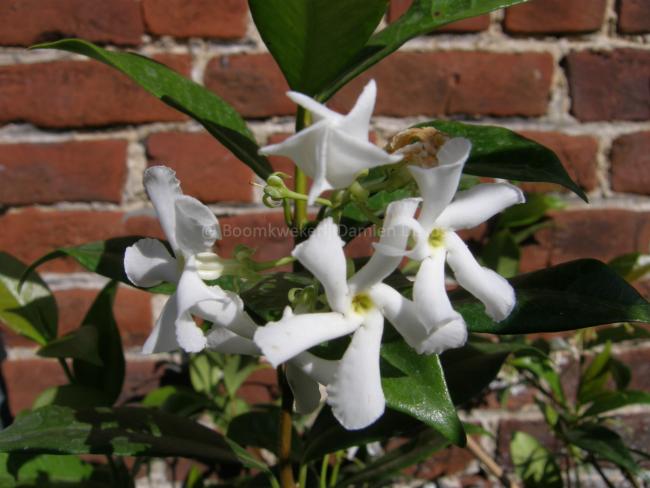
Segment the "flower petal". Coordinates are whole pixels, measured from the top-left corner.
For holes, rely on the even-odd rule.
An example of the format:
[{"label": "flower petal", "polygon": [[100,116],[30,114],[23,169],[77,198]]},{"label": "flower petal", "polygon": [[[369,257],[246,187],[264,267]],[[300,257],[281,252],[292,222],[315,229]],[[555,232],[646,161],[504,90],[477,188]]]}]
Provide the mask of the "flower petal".
[{"label": "flower petal", "polygon": [[176,198],[182,194],[179,181],[177,179],[173,170],[165,166],[153,166],[146,169],[144,173],[143,181],[147,194],[153,205],[164,233],[175,253],[178,249],[178,244],[176,240],[175,215],[174,205]]},{"label": "flower petal", "polygon": [[[380,248],[390,248],[396,250],[403,250],[406,254],[406,247],[411,227],[403,225],[406,220],[412,218],[418,206],[419,199],[409,198],[393,202],[387,207],[383,228],[379,243]],[[380,252],[375,252],[368,262],[349,280],[350,292],[352,294],[366,289],[382,281],[398,267],[404,254],[391,256]]]},{"label": "flower petal", "polygon": [[182,196],[177,198],[175,203],[176,225],[176,240],[180,249],[187,255],[193,255],[210,250],[216,239],[220,238],[220,231],[218,222],[216,217],[210,209],[195,198],[187,196]]},{"label": "flower petal", "polygon": [[463,318],[459,316],[456,320],[449,321],[444,325],[434,330],[428,337],[415,347],[416,352],[420,354],[440,354],[446,350],[461,347],[466,343],[468,334],[466,324]]},{"label": "flower petal", "polygon": [[194,353],[202,351],[207,346],[207,340],[202,330],[195,323],[190,313],[182,313],[177,318],[175,323],[176,329],[176,338],[181,348],[187,352]]},{"label": "flower petal", "polygon": [[439,249],[431,256],[423,260],[418,271],[413,289],[413,298],[418,316],[426,330],[430,332],[445,325],[450,322],[456,321],[461,317],[452,307],[445,288],[445,253],[444,249]]},{"label": "flower petal", "polygon": [[239,296],[232,292],[223,290],[217,286],[208,287],[214,298],[201,301],[192,307],[191,312],[196,315],[211,322],[223,328],[226,328],[238,335],[251,340],[258,326],[255,323],[245,311],[243,302]]},{"label": "flower petal", "polygon": [[333,414],[345,429],[352,430],[364,428],[376,421],[383,413],[385,409],[385,400],[381,384],[379,352],[380,349],[384,318],[378,310],[367,314],[363,323],[355,333],[349,346],[341,360],[334,379],[327,387],[328,396],[327,403],[331,405]]},{"label": "flower petal", "polygon": [[371,298],[379,308],[385,317],[403,337],[410,347],[417,348],[426,339],[429,333],[420,320],[414,303],[386,284],[380,283],[371,288],[369,293]]},{"label": "flower petal", "polygon": [[442,227],[454,230],[472,228],[484,222],[496,214],[513,205],[523,203],[525,199],[523,192],[516,186],[506,183],[479,184],[466,191],[458,192],[454,200],[441,214],[438,218],[436,224]]},{"label": "flower petal", "polygon": [[172,257],[166,247],[158,240],[149,238],[145,238],[138,241],[134,244],[126,249],[124,257],[124,267],[126,275],[133,284],[137,286],[147,288],[155,286],[164,281],[172,283],[176,283],[178,279],[178,272],[176,259]]},{"label": "flower petal", "polygon": [[338,227],[330,217],[320,222],[312,234],[307,240],[295,247],[291,255],[297,259],[320,281],[324,288],[329,304],[333,311],[344,313],[348,312],[349,304],[348,288],[346,280],[346,262],[343,247],[344,243],[339,236]]},{"label": "flower petal", "polygon": [[169,352],[177,349],[180,347],[176,338],[175,325],[177,314],[176,295],[172,294],[165,304],[161,312],[151,333],[143,346],[142,351],[143,354],[148,354],[165,352]]},{"label": "flower petal", "polygon": [[419,220],[425,229],[430,230],[438,216],[451,201],[457,189],[464,164],[468,157],[471,149],[471,144],[466,138],[454,138],[444,144],[437,153],[439,166],[431,168],[423,168],[415,166],[409,166],[408,168],[416,182],[423,198],[423,205]]},{"label": "flower petal", "polygon": [[326,119],[330,122],[339,121],[343,119],[342,115],[326,107],[325,105],[318,102],[312,98],[304,94],[290,90],[286,95],[295,103],[301,106],[313,114],[316,123],[322,119]]},{"label": "flower petal", "polygon": [[514,290],[507,280],[495,272],[478,264],[471,252],[459,236],[452,232],[447,232],[446,243],[448,250],[448,262],[453,271],[458,284],[480,300],[486,306],[486,312],[493,320],[500,321],[506,318],[511,312],[516,302]]},{"label": "flower petal", "polygon": [[278,322],[271,322],[257,330],[254,336],[254,341],[260,348],[271,364],[275,367],[314,346],[326,341],[346,335],[356,330],[362,320],[357,316],[348,317],[336,312],[328,313],[315,313],[295,315],[284,318]]},{"label": "flower petal", "polygon": [[308,414],[314,411],[319,405],[321,400],[321,396],[319,384],[291,363],[288,363],[286,370],[286,377],[293,394],[295,402],[295,409],[298,414]]},{"label": "flower petal", "polygon": [[321,384],[326,385],[333,381],[338,365],[338,360],[329,360],[321,358],[307,351],[305,351],[292,358],[288,364],[290,364],[294,367],[299,369],[311,378]]},{"label": "flower petal", "polygon": [[[177,299],[178,313],[182,314],[196,310],[196,307],[203,302],[214,301],[223,301],[227,299],[222,291],[217,287],[218,291],[205,284],[199,276],[195,258],[191,255],[186,262],[176,289]],[[207,310],[208,306],[204,304],[203,309]],[[202,310],[200,306],[197,310]]]},{"label": "flower petal", "polygon": [[255,343],[251,339],[240,336],[228,329],[217,325],[212,328],[208,333],[206,338],[208,349],[222,353],[231,354],[239,354],[256,356],[261,354],[261,352]]},{"label": "flower petal", "polygon": [[361,139],[368,139],[370,120],[374,110],[377,88],[375,80],[371,79],[365,86],[350,112],[338,123],[338,128],[354,138]]}]

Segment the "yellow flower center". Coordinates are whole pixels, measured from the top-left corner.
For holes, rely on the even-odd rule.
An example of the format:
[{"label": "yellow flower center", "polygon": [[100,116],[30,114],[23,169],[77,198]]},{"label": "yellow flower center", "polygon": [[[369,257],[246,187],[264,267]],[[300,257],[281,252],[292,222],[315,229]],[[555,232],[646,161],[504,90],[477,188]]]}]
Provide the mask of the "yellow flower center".
[{"label": "yellow flower center", "polygon": [[439,228],[435,228],[430,232],[428,239],[428,243],[430,247],[435,249],[440,248],[444,246],[445,231]]},{"label": "yellow flower center", "polygon": [[352,299],[351,303],[352,309],[355,313],[360,314],[364,314],[370,311],[374,306],[372,299],[365,293],[360,293],[355,295]]},{"label": "yellow flower center", "polygon": [[204,252],[196,254],[196,260],[198,273],[201,279],[206,281],[218,279],[224,271],[224,267],[219,256],[211,252]]}]

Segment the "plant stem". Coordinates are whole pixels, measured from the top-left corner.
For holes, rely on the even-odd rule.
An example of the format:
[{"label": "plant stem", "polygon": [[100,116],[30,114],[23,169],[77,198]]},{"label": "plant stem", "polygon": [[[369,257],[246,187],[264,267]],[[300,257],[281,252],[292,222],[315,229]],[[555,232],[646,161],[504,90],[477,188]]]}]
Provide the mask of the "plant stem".
[{"label": "plant stem", "polygon": [[63,358],[58,358],[58,360],[70,384],[74,384],[76,382],[74,377],[65,359]]},{"label": "plant stem", "polygon": [[516,482],[511,480],[503,468],[501,468],[491,456],[472,438],[468,436],[466,447],[485,467],[490,473],[500,480],[505,487],[512,488],[519,488],[519,486]]},{"label": "plant stem", "polygon": [[[307,221],[307,202],[303,200],[295,200],[294,205],[294,215],[293,224],[299,231],[303,228]],[[301,169],[296,164],[294,172],[294,190],[296,193],[303,194],[307,193],[307,177]],[[298,107],[296,119],[296,133],[308,126],[311,121],[311,114],[302,107]]]},{"label": "plant stem", "polygon": [[278,450],[279,464],[280,482],[282,488],[295,488],[295,483],[291,459],[292,425],[293,395],[281,365],[276,369],[277,376],[282,398],[279,422],[279,443]]}]

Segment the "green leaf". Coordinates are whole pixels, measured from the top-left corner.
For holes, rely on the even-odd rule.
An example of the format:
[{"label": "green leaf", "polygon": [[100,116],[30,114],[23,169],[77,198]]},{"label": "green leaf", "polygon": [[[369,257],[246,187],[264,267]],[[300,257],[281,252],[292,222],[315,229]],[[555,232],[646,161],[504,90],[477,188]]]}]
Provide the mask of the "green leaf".
[{"label": "green leaf", "polygon": [[142,406],[158,408],[164,412],[177,415],[188,416],[198,413],[210,406],[210,402],[207,397],[201,395],[190,389],[178,386],[168,385],[152,390],[142,401]]},{"label": "green leaf", "polygon": [[[244,413],[232,419],[228,426],[227,436],[238,444],[245,447],[249,446],[263,448],[269,451],[277,454],[278,448],[279,430],[278,421],[280,414],[280,409],[275,406],[260,406],[256,410]],[[299,460],[302,453],[302,448],[301,441],[295,429],[292,429],[292,456],[294,460]]]},{"label": "green leaf", "polygon": [[77,410],[60,406],[48,406],[21,415],[6,429],[0,432],[0,452],[15,452],[73,454],[101,454],[123,456],[186,457],[209,463],[237,462],[237,457],[229,445],[220,434],[186,418],[167,414],[156,410],[130,407],[85,409]]},{"label": "green leaf", "polygon": [[525,488],[562,488],[563,485],[560,468],[555,461],[554,455],[541,445],[535,438],[528,434],[523,432],[515,432],[512,440],[510,444],[510,452],[516,472],[523,482]]},{"label": "green leaf", "polygon": [[353,61],[359,54],[379,23],[387,7],[387,0],[347,0],[343,1],[323,0],[249,0],[249,5],[256,27],[269,50],[275,59],[292,89],[310,95],[318,92],[334,81],[337,75]]},{"label": "green leaf", "polygon": [[596,330],[594,335],[588,338],[585,342],[585,348],[592,348],[603,344],[607,342],[617,343],[632,340],[637,340],[650,339],[650,331],[649,331],[641,325],[624,323],[626,324],[617,325]]},{"label": "green leaf", "polygon": [[611,343],[607,343],[604,349],[595,356],[581,376],[577,395],[579,403],[586,403],[591,401],[598,395],[604,391],[605,385],[610,374],[611,348]]},{"label": "green leaf", "polygon": [[650,393],[642,391],[628,390],[618,390],[616,391],[608,391],[600,393],[593,398],[592,404],[583,415],[584,417],[597,415],[631,405],[650,404]]},{"label": "green leaf", "polygon": [[633,282],[643,279],[650,271],[650,255],[638,253],[629,253],[615,258],[608,263],[613,269],[629,282]]},{"label": "green leaf", "polygon": [[589,258],[566,263],[553,267],[519,276],[510,280],[516,292],[517,303],[511,315],[501,322],[494,322],[485,314],[483,305],[462,289],[450,294],[455,309],[462,314],[471,331],[499,334],[522,334],[571,330],[618,322],[650,322],[650,305],[635,289],[603,263]]},{"label": "green leaf", "polygon": [[464,445],[466,441],[464,430],[449,393],[438,355],[419,355],[402,340],[384,343],[381,350],[381,357],[390,367],[382,367],[382,384],[387,405],[391,408],[412,416],[438,431],[456,445]]},{"label": "green leaf", "polygon": [[500,214],[497,221],[497,228],[508,228],[525,226],[529,226],[542,219],[549,210],[564,208],[565,204],[560,199],[552,195],[538,194],[533,194],[526,195],[526,202],[509,207]]},{"label": "green leaf", "polygon": [[553,363],[549,358],[543,357],[522,356],[513,359],[508,363],[516,369],[530,372],[543,383],[547,384],[555,399],[562,404],[565,400],[565,395],[561,379],[554,367]]},{"label": "green leaf", "polygon": [[509,230],[505,229],[491,235],[488,241],[482,250],[481,257],[484,264],[506,278],[510,278],[518,274],[520,255],[519,247],[513,236]]},{"label": "green leaf", "polygon": [[[95,480],[96,469],[93,465],[74,456],[65,456],[44,454],[35,456],[16,453],[0,453],[0,486],[7,488],[19,487],[26,488],[34,486],[44,488],[60,486],[70,486],[81,487],[102,486],[109,487],[108,480],[106,484]],[[93,483],[88,482],[93,478]]]},{"label": "green leaf", "polygon": [[602,426],[594,424],[585,424],[577,428],[567,431],[565,435],[568,441],[586,451],[590,452],[597,458],[611,462],[633,474],[638,474],[640,471],[639,465],[635,462],[620,436],[616,433]]},{"label": "green leaf", "polygon": [[118,283],[113,281],[108,283],[98,295],[82,322],[81,328],[92,327],[97,331],[101,366],[96,365],[81,359],[74,359],[73,363],[74,375],[79,384],[94,388],[98,388],[105,392],[110,404],[117,400],[121,392],[125,373],[125,362],[119,330],[115,321],[112,310]]},{"label": "green leaf", "polygon": [[586,201],[587,197],[582,189],[569,176],[558,157],[554,152],[542,145],[505,128],[492,126],[469,124],[453,121],[435,120],[416,125],[419,127],[433,127],[455,137],[464,137],[472,141],[472,151],[464,169],[466,173],[479,176],[501,178],[520,181],[547,182],[559,184],[569,189]]},{"label": "green leaf", "polygon": [[101,62],[118,70],[130,78],[151,94],[167,104],[193,118],[204,126],[208,132],[216,138],[237,157],[257,173],[262,179],[266,179],[272,172],[271,166],[266,158],[258,154],[259,148],[245,122],[232,106],[216,95],[198,84],[184,77],[160,63],[137,54],[122,52],[108,51],[88,42],[78,39],[65,39],[59,41],[34,45],[31,49],[56,49],[84,55]]},{"label": "green leaf", "polygon": [[42,357],[59,358],[69,358],[80,359],[98,366],[102,366],[102,361],[99,355],[99,346],[98,342],[99,336],[99,330],[92,324],[88,324],[88,326],[77,329],[65,335],[50,342],[38,350],[37,354]]},{"label": "green leaf", "polygon": [[364,49],[350,66],[343,70],[334,82],[327,87],[319,96],[325,101],[351,80],[396,50],[410,39],[427,33],[446,24],[459,20],[484,14],[497,9],[525,2],[526,0],[414,0],[410,9],[396,21],[372,36],[366,45]]},{"label": "green leaf", "polygon": [[[0,322],[4,324],[14,332],[43,345],[57,336],[57,330],[58,314],[55,300],[46,284],[35,271],[29,269],[20,261],[6,253],[0,251]],[[24,285],[20,287],[21,276],[23,276]]]},{"label": "green leaf", "polygon": [[314,284],[314,279],[306,275],[294,273],[273,273],[263,279],[251,288],[242,293],[241,296],[246,305],[248,311],[266,321],[272,321],[280,319],[285,306],[289,305],[288,295],[290,290],[294,288],[302,288]]},{"label": "green leaf", "polygon": [[32,406],[32,410],[50,405],[57,405],[75,408],[88,408],[110,404],[111,400],[105,392],[94,388],[73,384],[57,386],[48,388],[41,392]]}]

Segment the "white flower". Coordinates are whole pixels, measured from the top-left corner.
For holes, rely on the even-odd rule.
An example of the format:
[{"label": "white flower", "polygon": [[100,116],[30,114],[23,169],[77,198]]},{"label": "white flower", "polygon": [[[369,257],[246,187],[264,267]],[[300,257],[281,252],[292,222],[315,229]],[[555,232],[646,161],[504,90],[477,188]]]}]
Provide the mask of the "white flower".
[{"label": "white flower", "polygon": [[[379,368],[379,352],[385,317],[390,321],[410,344],[426,336],[426,331],[417,318],[414,305],[395,290],[381,282],[399,265],[401,258],[375,254],[364,267],[346,281],[346,262],[337,225],[329,218],[321,222],[310,237],[294,249],[293,254],[322,284],[332,312],[294,315],[289,309],[280,321],[272,322],[257,330],[253,339],[272,364],[276,365],[296,357],[304,351],[323,342],[353,333],[351,342],[343,356],[338,362],[327,364],[331,371],[318,371],[323,377],[321,382],[327,385],[328,401],[336,418],[348,429],[359,429],[369,425],[382,415],[385,407]],[[401,229],[399,222],[412,217],[417,209],[419,199],[406,199],[389,205],[384,223],[384,230],[380,239],[381,244],[394,249],[405,248],[409,231]]]},{"label": "white flower", "polygon": [[306,95],[291,91],[286,94],[292,101],[313,113],[313,124],[278,144],[266,146],[260,149],[260,153],[268,155],[281,155],[291,158],[300,169],[313,180],[308,200],[310,205],[325,190],[344,188],[350,185],[361,171],[370,168],[400,161],[402,156],[389,154],[368,141],[369,124],[376,98],[376,84],[372,79],[366,86],[351,111],[345,116],[331,110]]},{"label": "white flower", "polygon": [[376,250],[389,256],[406,256],[422,262],[412,291],[418,317],[431,334],[415,348],[421,353],[439,353],[449,348],[458,347],[464,343],[467,334],[464,320],[452,307],[445,289],[445,261],[449,264],[459,285],[469,291],[485,305],[487,314],[496,321],[501,321],[511,313],[516,301],[514,290],[506,280],[494,271],[479,265],[456,231],[462,229],[475,227],[509,206],[524,202],[524,196],[520,189],[508,183],[480,184],[466,191],[456,193],[463,167],[470,153],[472,143],[462,138],[455,138],[444,144],[437,154],[439,165],[432,168],[409,166],[410,171],[416,181],[423,199],[422,208],[418,219],[403,219],[400,224],[410,228],[416,241],[415,246],[408,252],[380,243],[376,245]]},{"label": "white flower", "polygon": [[[235,334],[252,336],[256,326],[243,309],[243,303],[239,297],[216,286],[207,286],[203,280],[212,280],[218,278],[223,270],[223,265],[219,257],[211,251],[216,239],[221,236],[217,219],[209,209],[195,198],[183,195],[173,170],[163,166],[153,166],[144,172],[144,184],[148,195],[154,207],[164,233],[173,251],[173,256],[159,240],[147,238],[140,240],[126,250],[124,261],[125,272],[130,281],[137,286],[147,288],[166,282],[176,284],[176,290],[169,298],[156,322],[154,329],[142,348],[143,353],[166,352],[181,348],[189,352],[199,352],[209,343],[215,348],[220,348],[225,352],[237,352],[237,347],[244,347],[232,337],[219,331],[219,327],[226,327]],[[195,323],[192,314],[213,322],[215,326],[207,337]]]}]

